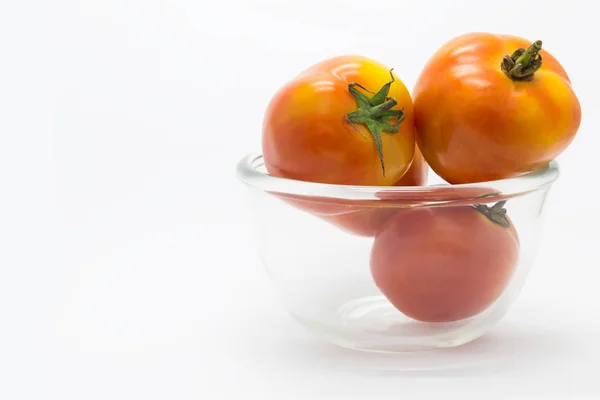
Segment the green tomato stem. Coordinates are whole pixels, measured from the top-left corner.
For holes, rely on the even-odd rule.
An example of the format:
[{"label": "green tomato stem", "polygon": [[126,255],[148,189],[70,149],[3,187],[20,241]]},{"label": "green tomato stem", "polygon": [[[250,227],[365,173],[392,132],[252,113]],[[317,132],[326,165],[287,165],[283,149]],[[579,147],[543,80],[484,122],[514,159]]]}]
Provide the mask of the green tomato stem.
[{"label": "green tomato stem", "polygon": [[356,123],[361,123],[366,126],[375,143],[380,161],[383,175],[385,177],[385,166],[381,136],[382,132],[393,134],[399,133],[399,127],[405,117],[403,110],[396,110],[392,109],[398,104],[396,100],[388,96],[391,85],[395,80],[391,69],[390,72],[391,80],[387,83],[376,93],[371,98],[358,90],[359,88],[370,93],[374,93],[357,83],[349,83],[348,88],[351,95],[356,99],[358,106],[356,110],[346,115],[346,121],[360,133],[354,125]]},{"label": "green tomato stem", "polygon": [[475,209],[482,214],[492,222],[501,226],[508,229],[511,225],[510,221],[506,215],[507,210],[504,207],[506,200],[495,203],[492,207],[482,204],[473,205]]}]

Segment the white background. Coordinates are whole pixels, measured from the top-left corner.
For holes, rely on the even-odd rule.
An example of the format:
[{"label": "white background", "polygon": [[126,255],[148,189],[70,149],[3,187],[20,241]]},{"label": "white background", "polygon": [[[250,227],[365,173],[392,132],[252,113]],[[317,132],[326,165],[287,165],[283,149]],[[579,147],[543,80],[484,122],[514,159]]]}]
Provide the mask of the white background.
[{"label": "white background", "polygon": [[[456,395],[467,399],[600,399],[597,370],[600,366],[599,214],[596,202],[600,96],[597,11],[592,1],[472,1],[334,0],[306,1],[102,0],[2,1],[0,10],[0,399],[243,399],[304,399],[443,398]],[[279,305],[250,241],[242,190],[234,175],[235,162],[246,153],[259,150],[262,113],[274,90],[311,63],[337,54],[360,53],[392,66],[410,88],[424,62],[439,45],[457,34],[475,30],[515,34],[540,40],[567,68],[582,104],[584,118],[577,139],[559,159],[563,170],[548,199],[545,229],[538,259],[519,300],[497,329],[484,339],[452,351],[401,360],[431,365],[483,360],[477,367],[421,372],[376,372],[379,363],[393,367],[394,361],[359,356],[322,344],[293,322]]]}]

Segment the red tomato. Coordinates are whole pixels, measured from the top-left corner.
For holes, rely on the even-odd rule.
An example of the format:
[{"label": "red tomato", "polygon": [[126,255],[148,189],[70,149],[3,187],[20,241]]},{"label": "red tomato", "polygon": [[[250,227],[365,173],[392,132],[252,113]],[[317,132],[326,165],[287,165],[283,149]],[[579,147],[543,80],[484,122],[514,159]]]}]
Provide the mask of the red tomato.
[{"label": "red tomato", "polygon": [[387,223],[375,238],[371,255],[371,271],[374,281],[381,291],[398,310],[411,318],[425,322],[449,322],[472,317],[489,307],[501,294],[509,282],[517,265],[519,253],[519,242],[516,230],[502,207],[505,202],[499,202],[494,207],[482,206],[476,208],[472,206],[437,207],[408,209],[398,213]]},{"label": "red tomato", "polygon": [[431,57],[419,77],[413,91],[417,142],[428,163],[437,174],[449,183],[473,183],[508,178],[539,168],[555,158],[570,144],[579,128],[581,117],[580,104],[563,67],[553,56],[541,48],[541,41],[531,42],[518,37],[485,33],[473,33],[460,36],[445,44]]},{"label": "red tomato", "polygon": [[414,123],[412,99],[405,85],[386,67],[377,62],[361,56],[340,56],[319,63],[306,70],[281,88],[273,97],[268,107],[264,118],[262,144],[265,167],[271,175],[312,182],[351,185],[391,185],[399,181],[408,169],[413,159],[415,145],[413,127]]}]

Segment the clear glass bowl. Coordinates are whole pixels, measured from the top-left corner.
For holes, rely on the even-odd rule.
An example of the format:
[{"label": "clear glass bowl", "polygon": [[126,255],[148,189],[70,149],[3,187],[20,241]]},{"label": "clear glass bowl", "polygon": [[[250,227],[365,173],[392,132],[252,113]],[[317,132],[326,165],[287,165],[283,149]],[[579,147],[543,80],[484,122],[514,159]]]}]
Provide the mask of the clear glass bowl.
[{"label": "clear glass bowl", "polygon": [[[269,277],[277,288],[282,302],[295,319],[322,338],[343,347],[362,350],[390,352],[423,350],[456,346],[472,341],[487,332],[504,316],[519,294],[535,258],[544,201],[551,186],[558,176],[558,166],[555,161],[540,170],[515,178],[475,184],[410,187],[377,187],[333,185],[291,180],[267,175],[261,155],[250,155],[240,161],[237,168],[237,176],[249,189],[251,208],[254,214],[259,254]],[[438,208],[490,206],[501,201],[518,235],[518,247],[513,268],[505,281],[498,282],[496,295],[476,313],[461,319],[436,321],[413,319],[394,307],[375,282],[371,267],[374,238],[395,216],[420,209],[441,211]],[[448,284],[458,288],[457,297],[467,295],[474,282],[465,282],[463,292],[460,281],[448,276]],[[444,277],[440,275],[437,283],[444,292]],[[465,237],[462,245],[467,249],[473,241]],[[432,304],[427,307],[443,309],[447,304]],[[408,230],[400,233],[409,240],[412,233]],[[486,268],[490,265],[467,266],[467,268]],[[406,259],[416,260],[412,250],[412,255],[406,254]],[[405,255],[394,252],[400,260]],[[482,281],[479,288],[490,284]]]}]

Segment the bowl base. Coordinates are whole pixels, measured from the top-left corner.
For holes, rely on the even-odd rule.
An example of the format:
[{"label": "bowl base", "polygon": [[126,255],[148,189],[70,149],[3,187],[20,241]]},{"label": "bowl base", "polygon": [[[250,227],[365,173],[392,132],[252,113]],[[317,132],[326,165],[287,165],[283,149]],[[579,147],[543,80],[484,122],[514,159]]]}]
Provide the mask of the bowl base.
[{"label": "bowl base", "polygon": [[336,324],[324,324],[320,322],[304,318],[294,313],[294,317],[316,334],[330,342],[349,349],[371,352],[387,353],[408,352],[419,352],[458,346],[470,342],[479,337],[487,331],[490,325],[481,323],[481,319],[472,318],[459,321],[444,323],[426,323],[414,320],[404,315],[394,308],[384,296],[367,296],[349,301],[341,305],[336,311]]}]

